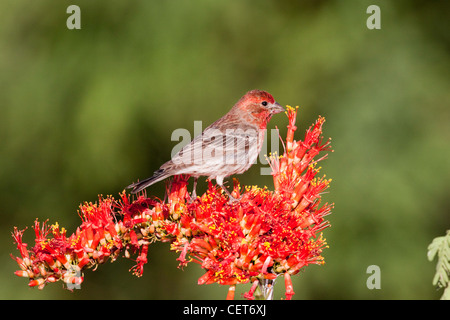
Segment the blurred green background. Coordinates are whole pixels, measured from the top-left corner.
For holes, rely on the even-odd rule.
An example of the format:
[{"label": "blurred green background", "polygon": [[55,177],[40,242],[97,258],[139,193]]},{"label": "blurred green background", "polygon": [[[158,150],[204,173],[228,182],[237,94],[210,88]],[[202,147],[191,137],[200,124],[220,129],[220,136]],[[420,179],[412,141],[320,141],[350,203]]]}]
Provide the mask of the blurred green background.
[{"label": "blurred green background", "polygon": [[[143,278],[137,278],[127,271],[135,263],[124,258],[86,272],[82,289],[69,292],[59,282],[40,290],[27,288],[27,280],[12,275],[18,267],[8,254],[18,254],[10,236],[14,226],[21,228],[32,226],[35,219],[57,221],[72,233],[81,222],[76,212],[80,202],[97,200],[97,194],[117,194],[129,183],[149,176],[167,160],[177,141],[171,141],[171,133],[178,128],[185,128],[192,132],[194,120],[202,120],[205,127],[224,114],[246,91],[257,88],[270,91],[281,105],[300,105],[297,139],[303,138],[304,130],[320,115],[325,116],[324,137],[332,137],[334,151],[322,165],[322,172],[333,180],[325,201],[336,202],[330,219],[332,226],[323,232],[331,248],[324,250],[325,266],[311,266],[294,278],[295,299],[438,299],[442,293],[431,284],[436,264],[426,260],[427,247],[434,237],[443,235],[450,228],[448,186],[450,182],[449,158],[450,127],[450,36],[448,20],[449,4],[444,1],[215,1],[49,1],[8,0],[0,2],[0,212],[2,220],[0,236],[1,274],[0,299],[224,299],[228,288],[217,285],[197,286],[197,279],[204,271],[194,263],[183,270],[177,269],[177,255],[164,243],[151,246]],[[242,184],[272,185],[272,177],[259,175],[261,163],[239,177]],[[368,30],[366,7],[375,3],[381,7],[381,30]],[[81,30],[68,30],[66,9],[72,3],[81,7]],[[381,290],[368,290],[366,268],[377,264],[381,270]],[[271,121],[269,128],[279,127],[284,137],[287,118],[279,114]],[[148,188],[151,194],[163,196],[164,182]],[[275,298],[285,297],[281,279],[276,287]],[[29,227],[24,239],[32,245],[34,231]],[[237,296],[250,288],[249,284],[238,286]]]}]

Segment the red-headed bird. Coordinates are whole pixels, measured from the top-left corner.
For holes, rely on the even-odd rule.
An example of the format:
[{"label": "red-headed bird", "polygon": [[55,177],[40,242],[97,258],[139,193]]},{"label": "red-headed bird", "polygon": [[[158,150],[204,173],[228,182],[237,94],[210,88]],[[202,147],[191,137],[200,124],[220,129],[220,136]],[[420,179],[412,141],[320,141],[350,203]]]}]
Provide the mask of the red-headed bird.
[{"label": "red-headed bird", "polygon": [[215,180],[229,196],[233,198],[223,184],[224,178],[247,171],[256,160],[262,147],[266,126],[273,115],[284,111],[283,107],[267,92],[259,90],[253,90],[246,93],[232,108],[228,113],[205,129],[201,134],[196,137],[156,171],[153,176],[142,181],[131,184],[126,188],[133,188],[132,193],[137,193],[155,183],[174,175],[184,174],[194,177],[194,186],[191,198],[196,199],[196,186],[198,177],[205,176]]}]

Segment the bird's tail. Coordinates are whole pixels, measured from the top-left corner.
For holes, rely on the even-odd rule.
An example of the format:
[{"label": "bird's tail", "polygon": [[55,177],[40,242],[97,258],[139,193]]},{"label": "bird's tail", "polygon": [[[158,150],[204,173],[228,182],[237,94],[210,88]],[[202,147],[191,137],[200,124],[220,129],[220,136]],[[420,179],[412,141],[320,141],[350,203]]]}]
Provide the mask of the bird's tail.
[{"label": "bird's tail", "polygon": [[132,189],[131,193],[135,194],[141,191],[149,186],[166,178],[170,176],[166,173],[164,169],[160,169],[156,171],[155,171],[154,175],[151,177],[141,181],[131,184],[126,188],[129,189],[133,188]]}]

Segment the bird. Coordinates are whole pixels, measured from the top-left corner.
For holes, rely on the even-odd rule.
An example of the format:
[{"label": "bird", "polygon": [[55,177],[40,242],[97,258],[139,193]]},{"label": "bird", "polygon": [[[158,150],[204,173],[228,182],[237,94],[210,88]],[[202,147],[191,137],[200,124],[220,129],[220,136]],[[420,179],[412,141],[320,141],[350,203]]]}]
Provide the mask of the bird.
[{"label": "bird", "polygon": [[251,90],[239,99],[229,112],[206,128],[202,133],[197,136],[157,170],[152,176],[144,180],[130,184],[127,188],[132,189],[131,193],[136,194],[153,184],[175,175],[188,175],[194,178],[191,199],[195,199],[197,181],[200,176],[205,176],[210,179],[215,179],[217,183],[231,199],[235,199],[224,185],[224,179],[235,174],[240,174],[248,170],[256,160],[261,150],[267,125],[273,115],[286,110],[276,101],[270,93],[262,90]]}]

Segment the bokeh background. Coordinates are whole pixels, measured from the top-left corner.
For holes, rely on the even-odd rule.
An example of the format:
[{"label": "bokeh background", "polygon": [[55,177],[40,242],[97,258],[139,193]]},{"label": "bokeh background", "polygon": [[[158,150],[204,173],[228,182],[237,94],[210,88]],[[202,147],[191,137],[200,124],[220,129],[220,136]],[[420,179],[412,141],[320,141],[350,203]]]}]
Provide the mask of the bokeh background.
[{"label": "bokeh background", "polygon": [[[332,227],[323,231],[331,248],[324,251],[325,266],[311,266],[294,278],[295,299],[438,299],[442,293],[431,284],[436,264],[426,260],[427,247],[434,237],[443,235],[449,227],[450,58],[449,5],[447,1],[341,1],[207,1],[117,1],[41,1],[8,0],[0,2],[0,255],[0,299],[224,299],[228,288],[217,285],[197,286],[197,278],[204,273],[198,265],[192,264],[183,270],[177,269],[177,255],[164,243],[151,246],[143,278],[137,278],[127,271],[135,263],[124,258],[86,272],[82,290],[68,291],[59,282],[40,290],[27,288],[27,280],[12,275],[18,267],[8,254],[18,254],[10,236],[14,226],[31,227],[35,219],[57,222],[72,233],[81,222],[76,212],[80,202],[96,200],[99,193],[116,195],[130,182],[147,177],[170,157],[171,150],[179,142],[170,140],[176,128],[185,128],[193,133],[194,120],[202,120],[205,127],[221,116],[248,90],[258,88],[270,91],[282,105],[300,105],[297,139],[319,115],[325,116],[324,136],[332,138],[334,151],[322,165],[322,172],[334,180],[324,200],[335,203],[333,214],[329,217]],[[260,176],[261,163],[239,177],[242,184],[272,185],[271,176]],[[368,30],[366,7],[375,3],[381,7],[381,30]],[[81,30],[68,30],[66,9],[72,3],[81,7]],[[381,271],[381,290],[368,290],[366,268],[377,264]],[[278,115],[271,121],[270,128],[278,126],[283,136],[287,122],[284,115]],[[164,182],[149,188],[151,194],[162,197]],[[276,285],[275,299],[284,297],[283,280]],[[29,227],[24,239],[32,244],[34,231]],[[251,285],[240,285],[237,295],[248,290]]]}]

